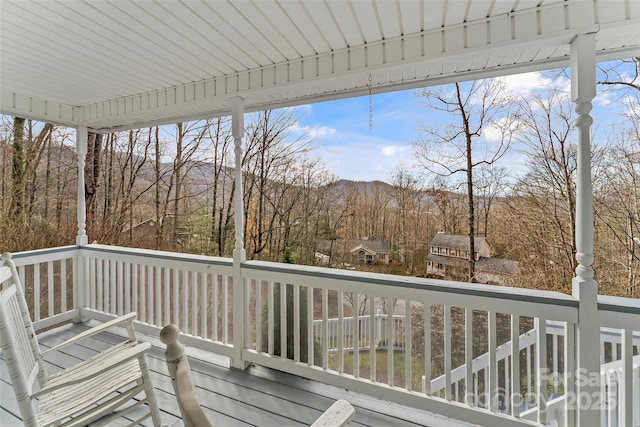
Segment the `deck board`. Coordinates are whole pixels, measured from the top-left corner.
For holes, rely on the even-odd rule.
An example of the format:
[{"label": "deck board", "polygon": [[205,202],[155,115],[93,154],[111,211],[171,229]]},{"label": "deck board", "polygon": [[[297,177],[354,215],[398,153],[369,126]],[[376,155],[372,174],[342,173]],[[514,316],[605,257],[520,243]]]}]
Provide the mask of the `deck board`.
[{"label": "deck board", "polygon": [[[308,426],[338,398],[347,399],[356,408],[356,416],[350,425],[375,427],[380,426],[408,427],[435,426],[441,427],[462,425],[451,420],[419,410],[385,402],[375,398],[346,391],[342,389],[259,366],[253,366],[244,371],[230,368],[228,358],[188,348],[193,379],[200,403],[213,425],[236,427],[245,426],[269,427]],[[170,424],[181,425],[178,406],[164,358],[164,347],[157,338],[140,335],[139,339],[150,341],[153,345],[147,357],[163,420]],[[95,354],[122,339],[121,335],[108,332],[89,338],[83,342],[46,355],[45,362],[50,373],[66,368]],[[18,426],[22,425],[4,361],[0,359],[0,426]],[[39,340],[43,351],[87,329],[87,325],[70,324],[39,334]],[[131,415],[112,425],[124,425]],[[148,419],[143,425],[152,426]]]}]

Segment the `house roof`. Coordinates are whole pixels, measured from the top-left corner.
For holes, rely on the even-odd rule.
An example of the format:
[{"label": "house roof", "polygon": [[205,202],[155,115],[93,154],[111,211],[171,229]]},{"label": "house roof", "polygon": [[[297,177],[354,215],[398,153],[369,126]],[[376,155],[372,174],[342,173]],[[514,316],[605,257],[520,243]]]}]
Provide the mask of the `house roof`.
[{"label": "house roof", "polygon": [[[481,258],[475,261],[475,265],[476,271],[489,273],[502,274],[513,274],[517,269],[519,263],[516,261],[497,258]],[[468,267],[468,259],[431,254],[428,254],[426,259],[433,262],[458,268],[464,268]]]},{"label": "house roof", "polygon": [[[431,246],[467,250],[469,249],[469,237],[465,235],[456,235],[441,233],[436,233],[429,245]],[[482,244],[489,244],[484,237],[474,237],[474,241],[475,249],[478,250]]]},{"label": "house roof", "polygon": [[351,253],[363,249],[372,253],[384,253],[389,254],[391,250],[391,243],[386,240],[351,239],[339,239],[334,241],[328,240],[321,240],[317,241],[316,246],[317,250],[323,253],[329,253],[331,250],[334,254],[341,251],[346,254],[347,252]]},{"label": "house roof", "polygon": [[503,274],[512,274],[516,272],[518,265],[518,261],[509,260],[497,258],[482,258],[476,261],[476,268],[480,271],[492,273]]},{"label": "house roof", "polygon": [[350,249],[351,253],[363,250],[370,253],[375,254],[380,254],[382,253],[389,254],[391,249],[391,245],[389,241],[385,240],[358,240],[351,242],[351,246],[356,245]]},{"label": "house roof", "polygon": [[242,96],[246,112],[320,101],[550,68],[569,65],[570,42],[578,35],[595,34],[597,59],[603,60],[640,56],[640,2],[633,0],[499,0],[428,0],[324,1],[282,0],[201,0],[156,2],[141,0],[44,1],[36,0],[0,0],[0,112],[70,126],[84,125],[95,131],[105,132],[230,114],[231,96]]}]

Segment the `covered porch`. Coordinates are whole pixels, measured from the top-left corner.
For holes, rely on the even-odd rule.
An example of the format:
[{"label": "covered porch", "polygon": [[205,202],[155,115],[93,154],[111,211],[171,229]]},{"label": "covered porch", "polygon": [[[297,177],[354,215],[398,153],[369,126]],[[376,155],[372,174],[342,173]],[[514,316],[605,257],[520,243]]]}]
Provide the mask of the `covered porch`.
[{"label": "covered porch", "polygon": [[[574,353],[579,330],[578,299],[557,293],[470,284],[253,261],[243,263],[242,286],[235,286],[233,260],[100,245],[86,245],[18,253],[13,256],[37,325],[47,339],[55,339],[84,324],[55,327],[61,323],[105,321],[123,313],[137,311],[140,339],[154,343],[152,364],[163,394],[169,381],[157,338],[162,327],[172,322],[184,332],[181,341],[190,347],[198,396],[214,420],[219,416],[218,405],[230,404],[235,409],[223,415],[270,412],[274,403],[283,407],[275,412],[308,414],[292,418],[301,422],[314,415],[320,403],[336,397],[351,401],[368,419],[364,425],[484,425],[573,425],[584,406],[594,411],[604,426],[618,426],[628,416],[630,425],[637,423],[640,406],[637,401],[640,372],[640,332],[637,328],[640,312],[637,300],[599,296],[597,310],[599,337],[592,349],[598,353],[598,373],[580,372]],[[338,305],[338,317],[329,317],[330,295],[343,299],[346,293],[359,300],[369,298],[376,306],[394,303],[395,311],[347,317]],[[226,378],[233,377],[243,392],[230,393]],[[3,401],[3,416],[17,416],[9,401]],[[595,383],[593,395],[588,395],[577,386]],[[313,401],[286,400],[286,392]],[[487,342],[480,355],[473,339]],[[590,405],[572,401],[579,392]],[[273,292],[286,282],[287,292]],[[249,419],[241,418],[240,425],[253,425]],[[293,326],[285,326],[287,317],[294,318]],[[177,408],[177,404],[163,403],[162,407]],[[179,412],[169,409],[170,419]],[[10,391],[5,375],[5,391]]]},{"label": "covered porch", "polygon": [[[65,322],[103,321],[130,311],[138,312],[137,330],[153,339],[165,324],[174,323],[184,332],[184,343],[215,358],[228,357],[232,368],[243,370],[252,364],[283,372],[294,383],[298,376],[349,391],[344,398],[353,401],[359,393],[390,401],[384,416],[395,412],[395,403],[477,425],[636,426],[640,421],[640,370],[638,361],[640,310],[638,300],[599,296],[593,269],[593,213],[590,161],[590,112],[596,91],[595,71],[598,61],[640,56],[640,3],[632,0],[466,1],[349,1],[325,2],[275,1],[163,2],[52,2],[2,1],[2,63],[0,112],[75,128],[78,170],[77,245],[14,254],[36,322],[41,330]],[[245,112],[566,66],[571,67],[571,91],[577,114],[578,152],[576,234],[578,264],[572,295],[246,260],[243,239],[242,157]],[[109,132],[231,114],[236,161],[234,258],[219,258],[87,244],[84,172],[88,132]],[[345,316],[342,303],[330,317],[329,306],[347,295],[353,300],[396,309]],[[251,368],[244,381],[253,382],[254,372],[281,376],[263,368]],[[224,368],[225,375],[245,375]]]},{"label": "covered porch", "polygon": [[[427,412],[386,402],[382,406],[380,400],[363,395],[357,395],[336,387],[330,386],[259,366],[254,366],[245,371],[230,369],[228,358],[190,348],[188,353],[198,396],[206,415],[213,425],[234,426],[309,426],[338,398],[348,398],[357,411],[351,425],[366,425],[370,426],[389,425],[402,427],[429,426],[458,427],[466,424],[454,422]],[[179,408],[165,363],[164,346],[156,337],[140,334],[140,339],[150,342],[154,345],[147,356],[163,420],[170,425],[181,425]],[[82,346],[77,345],[46,357],[52,373],[85,359],[119,341],[121,337],[109,332],[93,338]],[[3,359],[0,363],[0,377],[2,399],[0,405],[0,421],[3,426],[21,425],[18,408],[14,399]],[[45,349],[86,330],[88,324],[70,324],[41,333],[39,339]],[[114,425],[125,425],[137,415],[133,411]],[[146,420],[144,425],[152,426],[151,420]]]}]

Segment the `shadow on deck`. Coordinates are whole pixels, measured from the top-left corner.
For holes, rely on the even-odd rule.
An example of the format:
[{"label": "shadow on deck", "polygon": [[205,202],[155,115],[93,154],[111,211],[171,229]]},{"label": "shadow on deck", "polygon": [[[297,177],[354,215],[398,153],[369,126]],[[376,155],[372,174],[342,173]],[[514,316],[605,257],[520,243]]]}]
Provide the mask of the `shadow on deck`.
[{"label": "shadow on deck", "polygon": [[[348,401],[355,407],[356,413],[351,425],[358,426],[385,426],[404,427],[417,426],[458,427],[466,425],[437,415],[347,391],[342,389],[259,366],[252,366],[244,371],[230,368],[228,358],[188,347],[187,351],[199,400],[207,416],[214,426],[255,426],[262,427],[309,426],[337,399],[342,398]],[[163,419],[170,425],[182,425],[176,400],[164,357],[164,345],[155,337],[139,335],[140,341],[149,341],[153,344],[148,360]],[[113,333],[104,333],[83,341],[83,345],[74,345],[49,355],[44,359],[51,374],[89,357],[122,339]],[[0,362],[0,426],[23,426],[3,358]],[[70,324],[39,334],[40,345],[44,349],[57,344],[89,328],[87,324]],[[124,418],[117,425],[128,425],[128,420]],[[148,419],[144,425],[152,426]]]}]

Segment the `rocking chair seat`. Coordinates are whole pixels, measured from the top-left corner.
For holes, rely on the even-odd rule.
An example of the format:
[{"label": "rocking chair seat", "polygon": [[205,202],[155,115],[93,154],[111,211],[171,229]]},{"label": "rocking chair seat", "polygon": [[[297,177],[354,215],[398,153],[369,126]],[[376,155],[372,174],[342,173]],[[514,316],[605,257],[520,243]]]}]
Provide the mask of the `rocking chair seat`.
[{"label": "rocking chair seat", "polygon": [[[136,395],[144,391],[142,384],[138,384],[141,374],[140,368],[137,358],[149,349],[150,343],[138,343],[127,341],[70,368],[59,372],[51,376],[40,391],[34,393],[33,397],[39,397],[36,416],[39,424],[48,425],[73,417],[76,425],[84,425],[94,420],[92,408],[101,407],[100,413],[108,413]],[[78,416],[89,409],[90,415]],[[123,388],[127,385],[131,386],[123,392]],[[117,367],[116,376],[113,369]],[[140,400],[137,404],[146,403]],[[110,395],[111,399],[104,402]],[[113,393],[116,389],[120,393]],[[54,391],[46,391],[54,388]]]}]

